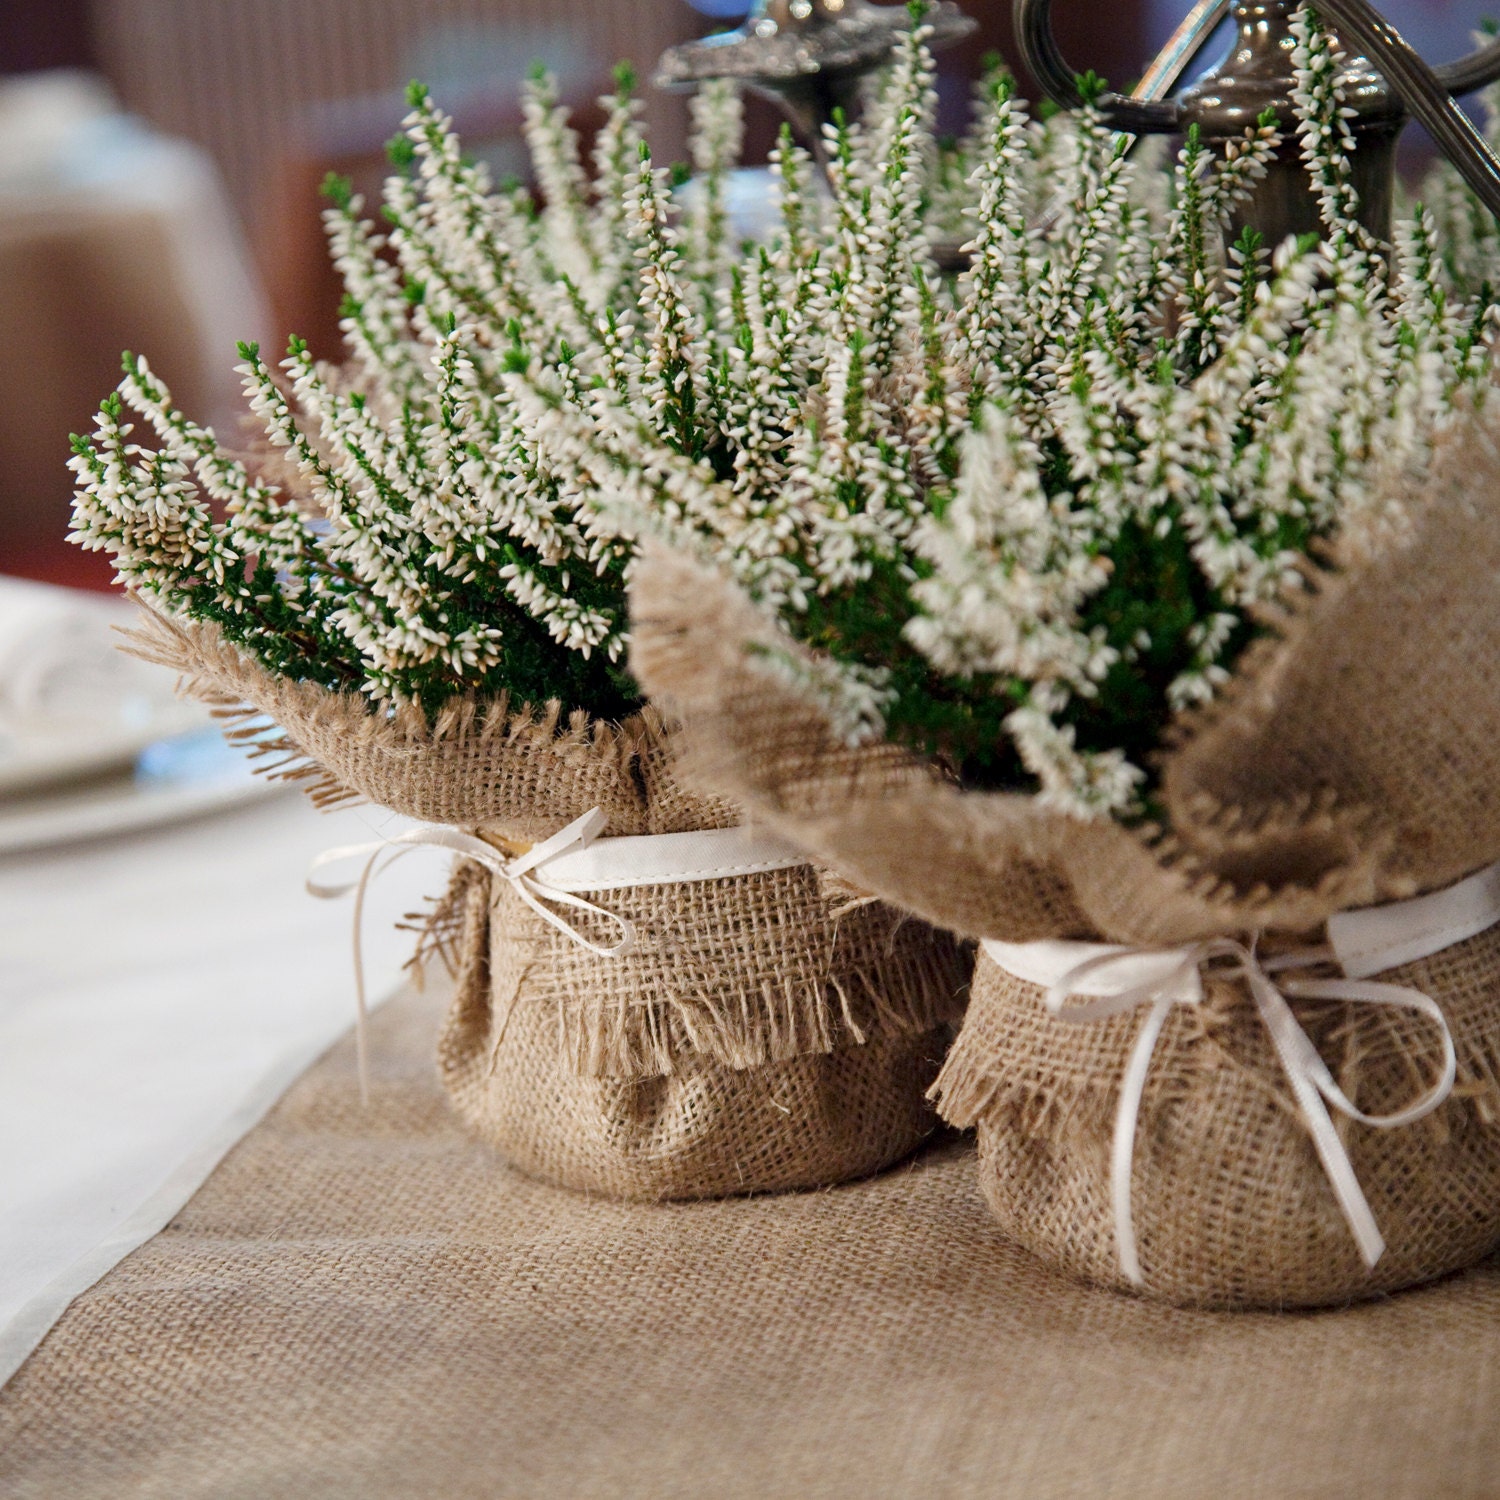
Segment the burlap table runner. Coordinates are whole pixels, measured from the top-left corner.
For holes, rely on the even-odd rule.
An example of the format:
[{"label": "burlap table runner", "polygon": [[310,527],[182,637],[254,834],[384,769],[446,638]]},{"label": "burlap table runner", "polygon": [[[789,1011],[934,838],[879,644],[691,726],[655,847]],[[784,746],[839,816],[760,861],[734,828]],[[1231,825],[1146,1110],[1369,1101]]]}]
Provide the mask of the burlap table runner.
[{"label": "burlap table runner", "polygon": [[104,1497],[596,1497],[1148,1496],[1153,1497],[1491,1497],[1500,1463],[1500,1264],[1349,1311],[1298,1315],[1188,1313],[1076,1285],[1005,1243],[975,1191],[973,1150],[951,1142],[882,1177],[820,1193],[652,1208],[594,1201],[521,1178],[462,1132],[430,1062],[445,995],[395,1001],[374,1023],[375,1104],[360,1110],[351,1046],[340,1045],[223,1165],[173,1225],[80,1300],[0,1398],[0,1491],[10,1500]]}]

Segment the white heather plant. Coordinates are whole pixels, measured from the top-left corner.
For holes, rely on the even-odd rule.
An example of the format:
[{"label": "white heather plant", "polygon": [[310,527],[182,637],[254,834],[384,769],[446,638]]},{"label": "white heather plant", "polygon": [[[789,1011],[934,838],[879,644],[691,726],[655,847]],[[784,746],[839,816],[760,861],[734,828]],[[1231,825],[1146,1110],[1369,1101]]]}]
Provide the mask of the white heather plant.
[{"label": "white heather plant", "polygon": [[[1426,207],[1427,251],[1441,261],[1446,285],[1469,298],[1487,298],[1500,270],[1500,226],[1468,189],[1457,170],[1445,160],[1438,161],[1421,184],[1421,195]],[[1481,131],[1492,150],[1500,150],[1500,82],[1481,89],[1478,97]],[[1489,45],[1494,41],[1500,26],[1488,21],[1474,35],[1475,45]],[[1411,217],[1419,217],[1414,208]]]},{"label": "white heather plant", "polygon": [[[694,103],[696,190],[683,210],[642,143],[626,77],[593,150],[592,172],[545,75],[527,86],[526,118],[541,200],[491,187],[424,92],[415,90],[379,234],[344,190],[327,218],[346,293],[347,364],[325,369],[297,342],[275,371],[249,348],[242,369],[252,405],[293,478],[279,489],[179,413],[143,362],[133,360],[90,440],[76,441],[78,540],[114,553],[122,577],[166,612],[212,621],[275,670],[391,702],[500,691],[614,718],[638,701],[621,661],[632,538],[662,534],[722,566],[819,654],[813,667],[791,652],[763,659],[828,704],[850,739],[886,735],[942,757],[969,781],[1026,788],[1078,815],[1136,816],[1149,805],[1148,758],[1174,711],[1214,696],[1254,631],[1257,611],[1301,586],[1310,548],[1369,507],[1382,474],[1418,471],[1457,402],[1490,382],[1492,305],[1472,289],[1489,244],[1472,233],[1456,260],[1421,209],[1399,230],[1395,251],[1368,243],[1357,222],[1334,54],[1310,17],[1299,18],[1297,132],[1324,211],[1319,241],[1268,247],[1249,231],[1222,249],[1233,212],[1280,143],[1277,121],[1263,120],[1221,158],[1189,136],[1166,196],[1091,108],[1035,121],[997,70],[968,139],[948,149],[935,142],[933,73],[920,7],[865,120],[829,129],[829,190],[786,135],[774,155],[781,228],[764,246],[735,243],[724,204],[740,141],[739,101],[727,86],[708,87]],[[971,270],[944,278],[929,248],[959,230],[973,241]],[[150,447],[132,442],[126,407],[153,431]]]}]

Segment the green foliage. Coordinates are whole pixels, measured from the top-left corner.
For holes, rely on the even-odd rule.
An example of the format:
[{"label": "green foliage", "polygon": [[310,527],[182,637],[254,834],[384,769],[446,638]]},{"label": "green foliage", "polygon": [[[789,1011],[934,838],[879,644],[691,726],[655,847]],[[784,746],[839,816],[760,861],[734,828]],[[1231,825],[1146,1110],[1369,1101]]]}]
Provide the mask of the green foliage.
[{"label": "green foliage", "polygon": [[[278,673],[434,709],[457,694],[501,692],[619,718],[640,702],[624,665],[627,583],[637,538],[656,534],[722,568],[780,620],[788,640],[756,660],[820,700],[851,740],[882,734],[942,759],[967,783],[1030,790],[1078,815],[1138,816],[1150,805],[1153,756],[1173,715],[1221,690],[1265,605],[1285,599],[1313,546],[1375,505],[1391,472],[1419,472],[1459,395],[1489,388],[1495,240],[1473,233],[1453,252],[1426,210],[1402,225],[1394,252],[1367,244],[1355,221],[1336,68],[1328,39],[1301,20],[1296,128],[1325,217],[1323,234],[1278,247],[1229,228],[1283,142],[1269,114],[1220,154],[1190,132],[1164,194],[1098,114],[1104,81],[1085,74],[1075,115],[1028,114],[999,60],[987,69],[967,136],[937,140],[932,64],[921,8],[860,122],[837,115],[828,136],[829,192],[814,189],[812,163],[784,131],[774,154],[780,224],[764,245],[740,244],[726,206],[742,128],[738,96],[716,85],[695,100],[691,172],[658,170],[641,137],[633,71],[622,67],[589,162],[545,71],[533,70],[523,99],[541,206],[468,160],[424,88],[414,85],[377,231],[347,181],[329,179],[327,224],[341,275],[347,362],[324,369],[297,339],[274,367],[247,343],[240,368],[265,451],[249,461],[182,414],[144,362],[127,357],[125,379],[75,453],[78,540],[113,553],[122,577],[167,611],[213,623]],[[935,242],[968,244],[969,270],[945,276],[931,251]]]}]

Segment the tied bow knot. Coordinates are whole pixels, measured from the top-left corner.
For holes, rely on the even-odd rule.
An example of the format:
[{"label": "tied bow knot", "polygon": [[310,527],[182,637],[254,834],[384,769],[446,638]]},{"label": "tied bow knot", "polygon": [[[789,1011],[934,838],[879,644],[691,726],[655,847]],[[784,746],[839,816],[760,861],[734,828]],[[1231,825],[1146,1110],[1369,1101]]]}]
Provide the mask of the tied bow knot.
[{"label": "tied bow knot", "polygon": [[[638,932],[633,922],[581,896],[600,892],[733,879],[803,866],[808,861],[799,849],[774,836],[745,827],[606,838],[599,837],[607,823],[603,811],[595,807],[550,837],[521,852],[503,851],[469,831],[442,825],[421,825],[389,839],[326,851],[313,862],[306,885],[313,895],[332,900],[354,891],[354,964],[359,1017],[358,1036],[362,1090],[366,1084],[365,1047],[366,1005],[361,933],[365,895],[376,874],[415,847],[447,849],[475,862],[507,882],[524,903],[574,943],[604,958],[620,958],[635,948]],[[558,909],[587,913],[614,926],[619,937],[612,943],[598,943]],[[361,874],[354,880],[334,884],[316,877],[321,868],[352,859],[365,860]],[[388,851],[390,856],[382,868],[378,862]]]},{"label": "tied bow knot", "polygon": [[[1436,1110],[1451,1095],[1457,1071],[1454,1040],[1441,1009],[1431,997],[1412,988],[1360,979],[1300,977],[1291,972],[1324,964],[1333,956],[1324,949],[1261,960],[1254,947],[1229,938],[1216,938],[1169,951],[1100,947],[1047,985],[1044,1004],[1059,1021],[1086,1025],[1150,1007],[1138,1033],[1121,1086],[1112,1145],[1111,1182],[1117,1253],[1124,1276],[1137,1286],[1144,1282],[1130,1204],[1135,1140],[1148,1073],[1163,1026],[1175,1005],[1202,1003],[1205,976],[1243,980],[1271,1040],[1334,1194],[1366,1265],[1373,1268],[1386,1245],[1329,1110],[1377,1129],[1393,1129],[1415,1122]],[[1443,1062],[1437,1081],[1407,1107],[1386,1115],[1371,1115],[1359,1109],[1346,1095],[1291,1008],[1290,999],[1322,999],[1406,1009],[1433,1022],[1442,1040]],[[1009,945],[987,944],[993,951]],[[1114,985],[1105,977],[1114,970]]]},{"label": "tied bow knot", "polygon": [[[633,948],[638,934],[631,920],[547,882],[544,866],[564,855],[589,848],[607,825],[604,811],[595,807],[555,834],[516,856],[508,856],[475,834],[444,825],[420,825],[391,838],[327,850],[313,861],[305,885],[310,894],[323,899],[339,899],[354,892],[353,931],[354,976],[358,1011],[357,1040],[361,1094],[368,1099],[367,1000],[362,941],[363,912],[368,889],[377,874],[417,847],[447,849],[475,862],[507,882],[524,903],[572,941],[605,958],[621,957]],[[559,906],[587,912],[614,925],[620,937],[612,944],[598,944],[555,909]],[[357,858],[365,862],[356,880],[337,882],[318,879],[319,870]],[[380,858],[389,852],[390,856],[382,867]]]}]

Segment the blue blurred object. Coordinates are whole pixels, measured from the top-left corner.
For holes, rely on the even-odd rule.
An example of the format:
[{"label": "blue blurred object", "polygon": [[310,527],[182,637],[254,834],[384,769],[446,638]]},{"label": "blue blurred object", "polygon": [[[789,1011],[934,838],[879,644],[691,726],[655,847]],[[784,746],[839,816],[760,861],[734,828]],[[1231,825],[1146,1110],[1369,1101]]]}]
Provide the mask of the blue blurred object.
[{"label": "blue blurred object", "polygon": [[748,0],[688,0],[692,7],[700,13],[718,19],[736,19],[745,16],[752,7]]},{"label": "blue blurred object", "polygon": [[[216,725],[210,728],[157,741],[139,755],[135,764],[134,784],[143,789],[150,789],[254,780],[255,773],[249,758],[250,745],[228,742]],[[277,732],[274,725],[266,721],[260,737],[271,738]]]}]

